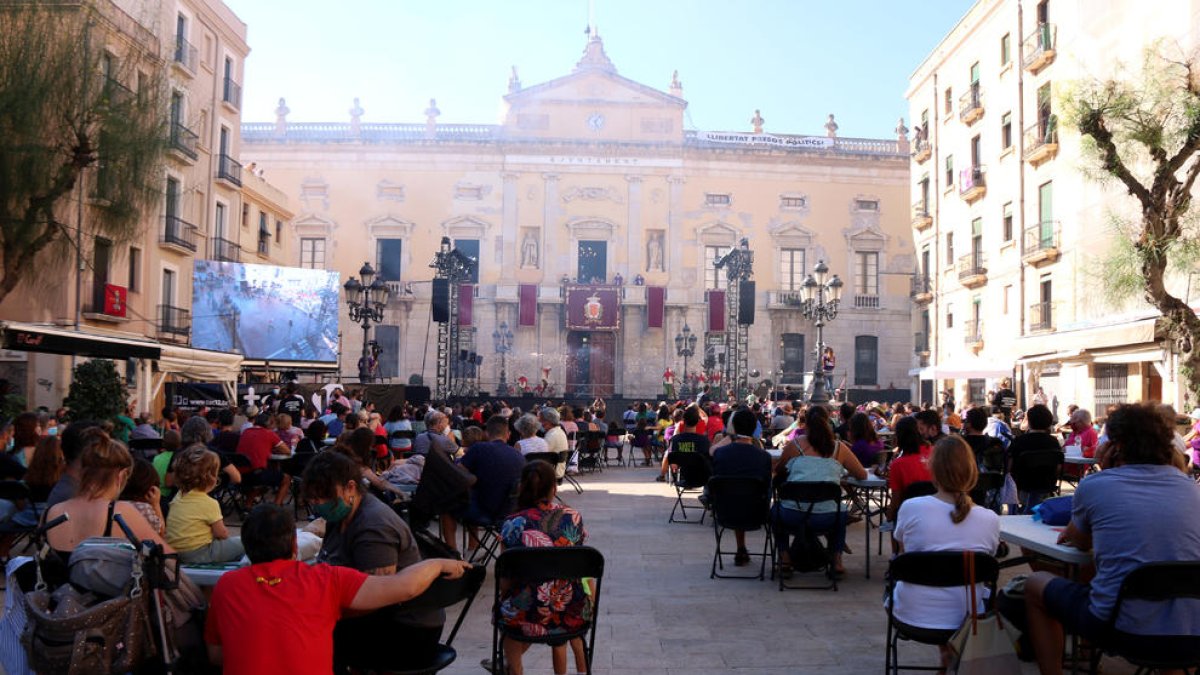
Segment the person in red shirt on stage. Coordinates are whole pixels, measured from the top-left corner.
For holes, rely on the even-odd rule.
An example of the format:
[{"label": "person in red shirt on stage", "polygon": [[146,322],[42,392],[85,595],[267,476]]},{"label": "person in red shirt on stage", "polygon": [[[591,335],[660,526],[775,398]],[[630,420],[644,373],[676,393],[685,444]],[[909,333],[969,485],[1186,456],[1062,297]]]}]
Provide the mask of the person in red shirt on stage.
[{"label": "person in red shirt on stage", "polygon": [[276,673],[327,675],[333,671],[333,628],[345,611],[364,612],[410,600],[421,594],[439,577],[459,578],[471,564],[449,559],[431,559],[406,567],[396,575],[370,576],[352,568],[309,564],[295,560],[297,549],[295,523],[291,511],[272,505],[258,505],[242,525],[242,540],[252,565],[223,574],[213,591],[204,634],[211,663],[221,667],[226,675]]},{"label": "person in red shirt on stage", "polygon": [[254,425],[242,432],[237,447],[237,452],[249,460],[252,470],[244,477],[244,484],[253,486],[278,487],[275,503],[280,505],[286,500],[290,486],[290,478],[277,468],[270,468],[268,464],[271,454],[290,455],[292,450],[275,432],[268,428],[271,421],[271,414],[263,411],[254,420]]},{"label": "person in red shirt on stage", "polygon": [[891,498],[888,510],[888,520],[895,523],[895,518],[903,501],[905,491],[914,483],[932,481],[932,476],[928,467],[928,463],[933,446],[923,440],[916,418],[910,416],[901,419],[897,424],[894,431],[898,456],[888,466],[888,486],[891,493]]}]

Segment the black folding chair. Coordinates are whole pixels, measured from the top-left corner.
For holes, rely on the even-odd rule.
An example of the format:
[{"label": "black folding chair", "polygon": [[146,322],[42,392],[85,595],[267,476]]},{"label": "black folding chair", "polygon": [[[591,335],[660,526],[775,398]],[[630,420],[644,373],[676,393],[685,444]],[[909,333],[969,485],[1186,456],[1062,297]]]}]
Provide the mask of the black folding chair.
[{"label": "black folding chair", "polygon": [[[842,492],[839,484],[827,482],[788,482],[781,483],[776,489],[776,504],[783,508],[781,501],[792,501],[805,513],[804,526],[791,533],[800,537],[804,536],[816,504],[831,501],[836,503],[835,517],[840,519],[842,511]],[[828,584],[810,585],[787,584],[783,574],[779,575],[779,590],[838,590],[837,580],[834,570],[834,560],[837,553],[834,549],[834,538],[830,532],[813,531],[816,535],[825,535],[825,564],[812,572],[822,572],[827,580]],[[784,525],[772,523],[772,529],[780,528]]]},{"label": "black folding chair", "polygon": [[[438,578],[419,596],[402,604],[405,610],[414,611],[444,609],[465,601],[463,606],[445,642],[438,644],[436,653],[432,662],[426,666],[417,668],[389,667],[379,668],[378,659],[373,658],[370,667],[359,668],[363,670],[383,670],[393,675],[429,675],[440,671],[451,665],[457,659],[457,653],[452,644],[486,577],[486,568],[478,565],[467,569],[463,576],[457,579]],[[379,651],[373,657],[388,651],[382,644]],[[351,662],[350,666],[353,670],[357,666]]]},{"label": "black folding chair", "polygon": [[586,470],[593,473],[598,471],[603,472],[605,461],[603,455],[603,435],[599,437],[598,441],[593,443],[591,432],[584,430],[568,434],[568,439],[572,448],[579,453],[579,466],[581,471]]},{"label": "black folding chair", "polygon": [[959,551],[919,552],[903,553],[892,560],[889,566],[886,609],[888,619],[885,649],[885,673],[890,674],[905,670],[940,671],[942,666],[899,665],[898,644],[901,639],[928,645],[944,645],[958,629],[931,629],[915,626],[898,620],[893,614],[895,586],[897,582],[942,588],[967,587],[966,555],[974,556],[975,582],[985,584],[991,592],[989,597],[994,598],[999,571],[999,564],[993,556],[978,552],[965,552]]},{"label": "black folding chair", "polygon": [[[707,454],[695,452],[676,452],[670,454],[670,482],[676,492],[676,499],[669,518],[670,523],[682,522],[703,524],[707,507],[703,502],[690,506],[693,510],[698,508],[702,511],[698,521],[689,518],[687,512],[688,506],[684,501],[684,496],[691,495],[700,496],[711,475],[711,461]],[[677,511],[683,516],[677,520],[675,515]]]},{"label": "black folding chair", "polygon": [[411,430],[397,430],[391,432],[388,436],[388,446],[393,455],[397,459],[402,459],[406,458],[412,454],[413,442],[416,436],[416,432]]},{"label": "black folding chair", "polygon": [[[770,525],[770,485],[762,479],[746,476],[715,476],[709,479],[706,490],[707,505],[712,511],[712,519],[716,541],[710,578],[725,578],[764,579],[768,556],[771,560],[773,570],[775,554]],[[718,567],[724,571],[723,557],[737,552],[722,550],[722,538],[727,529],[764,532],[764,541],[762,553],[748,553],[752,557],[761,557],[760,571],[758,575],[729,575],[718,573]]]},{"label": "black folding chair", "polygon": [[[500,555],[496,562],[494,600],[492,615],[493,631],[492,660],[492,673],[507,673],[507,667],[504,661],[503,639],[533,644],[562,645],[575,638],[583,639],[588,674],[592,674],[592,665],[604,567],[604,557],[597,549],[587,546],[510,548]],[[525,635],[523,631],[505,625],[501,609],[501,588],[540,585],[544,582],[566,579],[579,583],[593,582],[590,618],[584,620],[581,626],[574,631],[538,636]]]},{"label": "black folding chair", "polygon": [[1177,670],[1191,671],[1200,667],[1200,635],[1141,635],[1118,630],[1115,625],[1123,604],[1128,601],[1140,601],[1161,603],[1181,599],[1200,599],[1200,561],[1160,562],[1143,564],[1128,574],[1122,582],[1109,626],[1109,638],[1097,644],[1092,658],[1091,673],[1097,673],[1101,654],[1106,653],[1123,659],[1137,667],[1135,675],[1141,675],[1150,671]]},{"label": "black folding chair", "polygon": [[1012,464],[1012,475],[1019,492],[1028,494],[1027,502],[1044,500],[1048,496],[1059,494],[1059,485],[1064,464],[1064,453],[1057,450],[1036,450],[1020,453],[1014,458]]},{"label": "black folding chair", "polygon": [[244,518],[248,511],[246,495],[260,488],[256,485],[247,485],[247,478],[251,471],[251,464],[249,458],[239,453],[224,453],[220,455],[236,468],[242,476],[242,483],[237,484],[231,483],[223,470],[220,474],[220,481],[217,488],[213,491],[212,495],[222,507],[222,514],[236,513],[240,518]]}]

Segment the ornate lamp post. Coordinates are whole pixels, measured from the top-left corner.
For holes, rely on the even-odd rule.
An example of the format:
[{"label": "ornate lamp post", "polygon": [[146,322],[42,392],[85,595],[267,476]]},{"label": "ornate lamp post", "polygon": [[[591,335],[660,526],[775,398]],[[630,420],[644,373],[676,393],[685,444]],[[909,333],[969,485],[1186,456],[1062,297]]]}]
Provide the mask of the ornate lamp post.
[{"label": "ornate lamp post", "polygon": [[817,330],[815,365],[813,371],[814,380],[810,404],[827,405],[830,399],[825,384],[822,360],[825,345],[823,341],[823,328],[825,323],[836,318],[842,291],[844,284],[836,274],[828,278],[829,267],[821,260],[814,266],[813,273],[806,278],[802,285],[802,311],[805,318],[813,322]]},{"label": "ornate lamp post", "polygon": [[682,357],[684,361],[683,378],[683,385],[681,388],[681,394],[690,395],[691,389],[689,382],[688,363],[689,358],[694,356],[696,344],[698,338],[692,331],[689,326],[685,323],[680,333],[677,334],[674,339],[677,356]]},{"label": "ornate lamp post", "polygon": [[495,351],[501,357],[501,365],[500,376],[497,395],[502,397],[509,395],[509,386],[507,382],[506,363],[506,355],[511,351],[514,338],[514,335],[510,329],[506,321],[502,321],[492,335]]},{"label": "ornate lamp post", "polygon": [[361,281],[351,276],[343,287],[346,292],[346,299],[351,321],[360,324],[363,330],[363,349],[358,365],[360,382],[367,383],[374,381],[375,369],[372,362],[375,357],[370,350],[369,333],[372,323],[382,323],[389,292],[387,285],[381,278],[377,278],[375,271],[367,262],[358,270]]}]

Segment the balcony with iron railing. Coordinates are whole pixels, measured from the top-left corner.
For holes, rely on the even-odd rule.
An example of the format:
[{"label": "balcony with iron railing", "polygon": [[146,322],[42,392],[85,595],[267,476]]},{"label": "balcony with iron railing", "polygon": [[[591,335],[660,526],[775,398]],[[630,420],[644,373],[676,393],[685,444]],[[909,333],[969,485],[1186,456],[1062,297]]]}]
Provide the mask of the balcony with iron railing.
[{"label": "balcony with iron railing", "polygon": [[227,154],[220,154],[218,163],[217,178],[224,180],[237,187],[242,187],[242,165]]},{"label": "balcony with iron railing", "polygon": [[913,160],[920,164],[928,160],[932,154],[932,147],[930,141],[926,138],[917,138],[913,143],[913,149],[911,155]]},{"label": "balcony with iron railing", "polygon": [[981,349],[983,345],[983,340],[981,328],[981,322],[978,318],[967,321],[964,325],[964,346],[975,351]]},{"label": "balcony with iron railing", "polygon": [[257,254],[264,257],[269,255],[270,236],[260,232],[257,243]]},{"label": "balcony with iron railing", "polygon": [[1061,255],[1060,244],[1060,227],[1058,221],[1045,221],[1026,228],[1023,234],[1022,245],[1022,261],[1037,268],[1057,261]]},{"label": "balcony with iron railing", "polygon": [[158,312],[157,331],[161,337],[168,337],[174,340],[187,340],[191,331],[191,321],[190,310],[183,308],[165,304],[158,306]]},{"label": "balcony with iron railing", "polygon": [[136,95],[133,91],[118,80],[108,76],[103,84],[102,95],[108,105],[114,107],[128,105]]},{"label": "balcony with iron railing", "polygon": [[197,148],[199,139],[198,135],[183,124],[177,120],[171,122],[170,133],[170,146],[171,150],[177,153],[187,160],[195,161],[198,156]]},{"label": "balcony with iron railing", "polygon": [[856,309],[879,309],[881,305],[879,294],[855,294],[853,298],[853,307]]},{"label": "balcony with iron railing", "polygon": [[924,332],[914,333],[914,353],[919,356],[926,357],[930,354],[930,344],[928,334]]},{"label": "balcony with iron railing", "polygon": [[985,256],[981,253],[976,252],[960,257],[957,265],[959,282],[966,288],[975,288],[986,284],[988,271],[985,264]]},{"label": "balcony with iron railing", "polygon": [[962,169],[959,178],[959,188],[960,196],[968,203],[973,203],[986,196],[986,189],[985,172],[981,166],[972,166]]},{"label": "balcony with iron railing", "polygon": [[232,78],[226,77],[223,82],[222,97],[222,102],[236,110],[241,108],[242,90],[241,85],[235,82]]},{"label": "balcony with iron railing", "polygon": [[928,205],[926,200],[922,199],[914,202],[912,206],[912,227],[918,231],[923,231],[932,225],[933,219],[928,209]]},{"label": "balcony with iron railing", "polygon": [[1024,130],[1024,159],[1035,167],[1055,157],[1058,150],[1057,119],[1056,115],[1051,114],[1039,120]]},{"label": "balcony with iron railing", "polygon": [[803,297],[800,290],[782,289],[768,292],[768,306],[779,308],[799,308],[803,306]]},{"label": "balcony with iron railing", "polygon": [[962,95],[959,100],[959,113],[960,119],[964,124],[971,125],[980,119],[984,114],[983,98],[981,90],[978,83],[974,83],[967,92]]},{"label": "balcony with iron railing", "polygon": [[212,240],[212,260],[226,262],[240,262],[240,246],[236,242],[220,237],[214,237]]},{"label": "balcony with iron railing", "polygon": [[930,277],[924,274],[916,274],[911,280],[910,297],[915,304],[924,305],[932,301],[933,297],[933,286]]},{"label": "balcony with iron railing", "polygon": [[1022,65],[1025,70],[1035,74],[1051,64],[1055,60],[1056,25],[1048,23],[1039,23],[1035,30],[1025,37],[1022,43]]},{"label": "balcony with iron railing", "polygon": [[169,248],[173,248],[182,253],[189,254],[195,253],[197,249],[196,239],[196,227],[191,223],[187,222],[175,215],[168,214],[165,218],[163,231],[160,243]]},{"label": "balcony with iron railing", "polygon": [[127,288],[101,280],[94,279],[89,283],[85,283],[82,288],[81,311],[84,317],[90,320],[111,323],[121,323],[129,320],[126,306],[127,296]]},{"label": "balcony with iron railing", "polygon": [[1029,308],[1029,330],[1032,332],[1048,332],[1054,330],[1053,313],[1053,303],[1049,301],[1040,302],[1032,304]]},{"label": "balcony with iron railing", "polygon": [[173,58],[173,64],[177,65],[182,72],[188,75],[194,75],[196,71],[196,66],[198,54],[197,48],[193,45],[181,35],[177,35]]}]

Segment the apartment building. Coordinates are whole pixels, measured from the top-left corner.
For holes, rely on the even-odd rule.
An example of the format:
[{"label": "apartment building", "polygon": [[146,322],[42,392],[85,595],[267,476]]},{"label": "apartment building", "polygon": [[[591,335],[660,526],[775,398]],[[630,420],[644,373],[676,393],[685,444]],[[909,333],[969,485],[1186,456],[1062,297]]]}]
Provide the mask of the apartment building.
[{"label": "apartment building", "polygon": [[[57,406],[69,387],[71,355],[116,358],[140,410],[160,409],[163,383],[173,378],[236,380],[241,356],[193,350],[190,346],[191,316],[193,262],[197,258],[282,264],[291,258],[283,230],[290,226],[291,213],[285,197],[261,177],[244,171],[240,163],[241,89],[243,66],[248,53],[245,24],[219,0],[175,0],[170,2],[89,0],[76,3],[75,11],[90,11],[103,18],[90,37],[103,45],[101,68],[110,88],[135,94],[146,79],[131,72],[162,74],[168,85],[170,146],[162,179],[162,201],[142,218],[140,234],[127,242],[113,242],[89,230],[90,213],[101,204],[94,198],[104,175],[102,169],[87,170],[83,177],[85,200],[81,212],[82,269],[27,283],[47,284],[35,293],[13,294],[0,307],[0,319],[28,333],[44,333],[69,345],[56,354],[17,350],[0,351],[0,370],[31,405]],[[118,66],[136,53],[141,61],[135,70]],[[117,81],[115,73],[126,74],[128,81]],[[77,272],[81,291],[75,294]]]},{"label": "apartment building", "polygon": [[[1090,164],[1077,134],[1058,125],[1059,102],[1076,80],[1110,77],[1124,67],[1136,73],[1145,49],[1161,39],[1193,46],[1200,3],[1185,1],[1148,5],[1120,0],[1098,3],[1081,0],[979,0],[913,73],[907,94],[912,118],[912,228],[919,266],[912,290],[918,367],[912,371],[922,400],[940,400],[936,393],[950,389],[958,401],[981,401],[1001,378],[1013,377],[1026,401],[1039,386],[1064,409],[1071,402],[1101,413],[1108,404],[1149,398],[1184,404],[1175,358],[1168,343],[1156,338],[1157,311],[1139,299],[1109,300],[1099,269],[1114,240],[1113,219],[1137,219],[1136,209],[1121,191],[1091,181],[1082,170]],[[1182,296],[1186,278],[1172,281]]]}]

